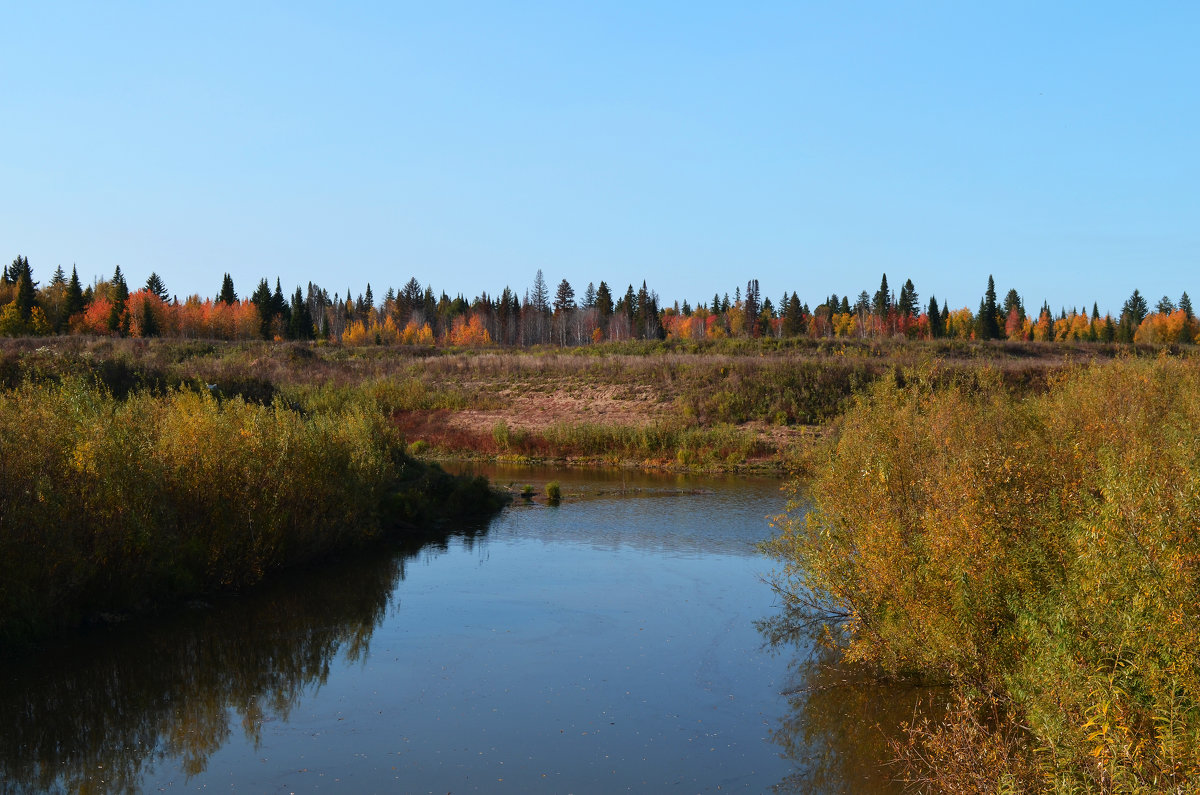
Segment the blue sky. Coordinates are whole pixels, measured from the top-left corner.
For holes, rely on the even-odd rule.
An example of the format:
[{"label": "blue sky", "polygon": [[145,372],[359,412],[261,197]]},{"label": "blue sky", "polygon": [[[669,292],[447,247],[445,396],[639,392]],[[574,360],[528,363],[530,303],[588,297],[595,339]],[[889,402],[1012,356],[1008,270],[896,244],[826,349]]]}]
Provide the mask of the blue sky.
[{"label": "blue sky", "polygon": [[224,271],[246,295],[261,276],[280,277],[286,291],[312,280],[332,291],[397,288],[411,277],[452,295],[528,288],[539,267],[552,285],[566,277],[578,291],[602,278],[617,290],[646,279],[664,300],[706,300],[755,278],[773,302],[786,289],[814,304],[829,293],[874,292],[884,271],[895,288],[911,277],[920,295],[975,308],[991,273],[1001,293],[1014,286],[1031,306],[1091,306],[1115,311],[1135,287],[1151,298],[1200,292],[1200,145],[1200,7],[1193,3],[898,2],[754,3],[46,3],[14,4],[6,10],[0,60],[0,257],[28,256],[38,279],[76,263],[83,279],[109,275],[118,263],[133,284],[156,270],[175,294],[216,294]]}]

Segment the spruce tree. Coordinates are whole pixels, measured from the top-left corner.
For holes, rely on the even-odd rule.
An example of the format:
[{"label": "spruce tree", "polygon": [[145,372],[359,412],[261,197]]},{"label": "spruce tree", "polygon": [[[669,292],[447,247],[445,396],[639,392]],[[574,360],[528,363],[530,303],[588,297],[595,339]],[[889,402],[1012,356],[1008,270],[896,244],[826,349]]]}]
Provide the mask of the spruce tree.
[{"label": "spruce tree", "polygon": [[107,324],[109,330],[119,336],[127,336],[129,332],[129,318],[127,310],[129,295],[128,286],[119,266],[117,265],[110,285],[109,296],[111,307]]},{"label": "spruce tree", "polygon": [[880,317],[885,317],[890,309],[891,302],[886,273],[883,273],[881,281],[880,288],[874,295],[872,307],[874,314]]},{"label": "spruce tree", "polygon": [[260,337],[264,339],[270,339],[270,327],[272,315],[272,293],[267,278],[262,278],[250,300],[258,310],[260,317]]},{"label": "spruce tree", "polygon": [[993,276],[989,275],[987,290],[981,305],[979,323],[980,339],[997,339],[1001,335],[997,316],[998,304]]},{"label": "spruce tree", "polygon": [[14,263],[14,268],[9,274],[15,278],[16,290],[15,305],[20,319],[23,324],[29,324],[36,301],[36,294],[30,266],[27,258],[19,258]]},{"label": "spruce tree", "polygon": [[1184,312],[1186,317],[1189,321],[1194,320],[1193,308],[1189,297],[1186,291],[1182,293],[1180,298],[1178,308]]},{"label": "spruce tree", "polygon": [[162,280],[156,272],[152,272],[148,278],[145,287],[147,291],[155,295],[161,300],[165,302],[168,298],[168,293]]},{"label": "spruce tree", "polygon": [[234,289],[233,281],[229,273],[225,273],[223,279],[221,289],[217,300],[227,305],[231,305],[237,301],[238,297]]},{"label": "spruce tree", "polygon": [[68,283],[66,294],[66,308],[65,313],[68,318],[84,311],[85,306],[83,290],[77,272],[77,268],[73,266],[71,277]]},{"label": "spruce tree", "polygon": [[595,305],[602,319],[606,319],[613,314],[614,308],[611,291],[606,282],[602,280],[596,292]]},{"label": "spruce tree", "polygon": [[945,330],[938,304],[935,296],[931,296],[927,311],[927,316],[929,324],[929,329],[931,337],[936,338],[944,337]]}]

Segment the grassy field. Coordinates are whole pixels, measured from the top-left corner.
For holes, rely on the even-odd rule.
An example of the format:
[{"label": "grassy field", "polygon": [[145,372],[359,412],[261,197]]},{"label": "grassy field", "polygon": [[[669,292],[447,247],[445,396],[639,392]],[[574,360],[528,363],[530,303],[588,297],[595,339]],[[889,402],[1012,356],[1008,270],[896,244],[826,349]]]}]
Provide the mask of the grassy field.
[{"label": "grassy field", "polygon": [[565,351],[558,349],[524,351],[351,348],[275,343],[228,343],[62,338],[0,342],[0,385],[15,386],[28,379],[58,378],[72,374],[99,380],[118,397],[137,387],[160,393],[170,388],[197,390],[213,384],[219,394],[265,405],[276,399],[311,413],[369,404],[387,414],[415,453],[424,457],[468,457],[518,461],[616,465],[708,471],[783,471],[800,466],[806,453],[825,436],[853,395],[881,378],[898,378],[905,368],[936,360],[945,378],[993,372],[1010,388],[1020,393],[1043,390],[1051,375],[1074,362],[1112,358],[1113,346],[882,342],[838,343],[731,340],[708,344],[622,343]]}]

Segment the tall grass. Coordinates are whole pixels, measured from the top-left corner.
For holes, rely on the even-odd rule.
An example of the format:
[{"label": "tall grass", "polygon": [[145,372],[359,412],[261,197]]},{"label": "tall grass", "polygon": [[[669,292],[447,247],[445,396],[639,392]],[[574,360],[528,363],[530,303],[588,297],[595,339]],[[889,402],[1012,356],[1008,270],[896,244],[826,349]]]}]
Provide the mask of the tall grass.
[{"label": "tall grass", "polygon": [[270,571],[303,562],[378,536],[388,527],[427,518],[438,500],[454,500],[445,510],[489,507],[486,484],[463,484],[406,458],[395,426],[380,411],[354,404],[338,410],[300,414],[279,401],[268,405],[174,389],[162,395],[136,390],[122,400],[82,379],[66,378],[60,383],[28,383],[0,394],[0,635],[19,637],[102,610],[123,610],[153,599],[255,583]]},{"label": "tall grass", "polygon": [[947,722],[918,724],[904,752],[913,782],[942,791],[1190,791],[1200,779],[1200,366],[1165,358],[1084,366],[1062,375],[1042,394],[1019,397],[997,378],[948,382],[932,369],[878,382],[846,414],[841,433],[809,487],[813,508],[806,514],[798,503],[779,521],[780,535],[766,547],[783,563],[777,585],[800,619],[823,622],[826,638],[839,644],[845,657],[890,673],[916,673],[950,682],[959,693]]}]

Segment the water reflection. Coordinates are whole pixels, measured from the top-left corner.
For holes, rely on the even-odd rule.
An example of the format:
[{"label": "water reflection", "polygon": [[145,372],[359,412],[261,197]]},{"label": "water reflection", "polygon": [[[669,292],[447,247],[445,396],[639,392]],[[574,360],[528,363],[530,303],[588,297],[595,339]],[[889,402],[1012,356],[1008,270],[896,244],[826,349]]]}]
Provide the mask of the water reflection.
[{"label": "water reflection", "polygon": [[768,646],[780,653],[793,655],[790,684],[784,692],[790,709],[771,731],[771,740],[780,747],[782,754],[795,763],[795,770],[772,790],[783,793],[904,793],[891,744],[903,740],[903,723],[912,722],[917,711],[938,700],[940,690],[903,681],[884,681],[859,668],[840,662],[835,652],[819,645],[811,625],[793,615],[783,614],[758,623]]},{"label": "water reflection", "polygon": [[[211,755],[237,730],[257,747],[265,722],[286,719],[303,695],[323,686],[339,652],[351,661],[365,659],[373,631],[385,617],[397,583],[404,578],[405,561],[423,550],[446,548],[445,535],[374,550],[320,569],[289,573],[243,597],[228,596],[209,604],[195,603],[172,619],[142,619],[0,662],[0,792],[65,791],[110,792],[137,790],[145,773],[170,760],[190,777],[203,772]],[[468,543],[485,530],[474,526],[461,533]]]}]

